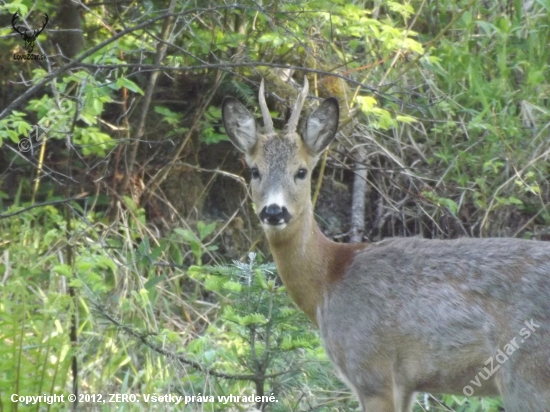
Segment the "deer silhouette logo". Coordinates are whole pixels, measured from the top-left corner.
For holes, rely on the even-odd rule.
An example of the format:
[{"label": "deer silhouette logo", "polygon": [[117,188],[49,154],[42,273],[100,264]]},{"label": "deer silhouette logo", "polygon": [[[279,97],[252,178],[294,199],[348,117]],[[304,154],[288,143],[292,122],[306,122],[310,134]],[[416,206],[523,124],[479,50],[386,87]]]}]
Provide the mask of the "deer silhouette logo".
[{"label": "deer silhouette logo", "polygon": [[20,34],[22,38],[25,42],[25,48],[28,54],[33,52],[35,42],[39,34],[43,31],[47,24],[49,19],[48,15],[44,13],[44,21],[41,29],[36,29],[32,30],[32,29],[21,28],[21,26],[16,26],[17,21],[20,17],[19,11],[12,16],[12,26],[15,31]]}]

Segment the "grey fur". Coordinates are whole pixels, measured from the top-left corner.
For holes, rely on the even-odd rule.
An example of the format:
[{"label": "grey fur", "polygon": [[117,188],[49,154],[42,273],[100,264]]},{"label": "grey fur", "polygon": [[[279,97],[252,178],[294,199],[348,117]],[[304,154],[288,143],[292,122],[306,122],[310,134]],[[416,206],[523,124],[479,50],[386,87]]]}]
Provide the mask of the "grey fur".
[{"label": "grey fur", "polygon": [[[399,400],[390,411],[407,411],[415,391],[463,395],[465,386],[474,388],[474,396],[486,395],[503,397],[506,412],[535,412],[550,411],[550,243],[515,239],[484,239],[432,240],[416,238],[386,240],[367,247],[359,252],[345,275],[326,296],[318,316],[323,341],[330,358],[358,395],[365,410],[369,412],[369,400],[397,390]],[[519,347],[501,364],[495,358],[497,351],[515,339]],[[520,332],[532,320],[539,326],[522,342]],[[380,371],[381,358],[388,369]],[[481,372],[481,379],[475,377]]]},{"label": "grey fur", "polygon": [[247,163],[254,168],[256,177],[251,180],[251,193],[258,212],[270,204],[286,209],[291,217],[284,225],[263,224],[280,276],[294,301],[319,327],[325,348],[338,373],[357,395],[365,412],[409,412],[417,391],[478,396],[502,396],[506,412],[550,412],[550,242],[531,241],[515,239],[484,239],[430,240],[418,238],[390,239],[375,244],[355,245],[337,244],[325,238],[315,223],[310,195],[312,170],[320,154],[334,138],[338,123],[338,106],[335,99],[327,99],[307,120],[302,136],[287,128],[286,133],[258,135],[251,113],[233,98],[224,102],[224,123],[230,139],[246,156]]}]

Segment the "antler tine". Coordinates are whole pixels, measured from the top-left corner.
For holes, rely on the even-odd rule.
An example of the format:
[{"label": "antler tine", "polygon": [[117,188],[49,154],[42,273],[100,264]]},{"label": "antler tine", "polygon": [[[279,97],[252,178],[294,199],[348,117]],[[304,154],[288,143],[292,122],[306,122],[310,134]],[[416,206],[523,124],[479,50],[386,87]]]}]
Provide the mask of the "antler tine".
[{"label": "antler tine", "polygon": [[46,25],[50,19],[46,13],[44,13],[44,24],[42,25],[42,29],[40,29],[41,34],[42,32],[46,26]]},{"label": "antler tine", "polygon": [[262,78],[259,93],[259,102],[262,114],[266,134],[275,134],[274,129],[273,122],[266,104],[264,91],[265,87],[264,85],[264,81]]},{"label": "antler tine", "polygon": [[43,26],[39,31],[37,30],[38,31],[37,35],[39,34],[43,31],[47,24],[49,20],[49,18],[47,14],[45,12],[44,16],[45,20],[43,24]]},{"label": "antler tine", "polygon": [[20,26],[15,26],[20,16],[18,10],[12,17],[12,26],[15,31],[22,35],[26,34],[25,33],[25,31],[22,32],[18,29],[20,29]]},{"label": "antler tine", "polygon": [[297,127],[303,105],[307,96],[309,87],[308,81],[306,76],[304,76],[304,84],[302,89],[298,96],[296,101],[290,118],[288,122],[287,128],[289,133],[295,132]]}]

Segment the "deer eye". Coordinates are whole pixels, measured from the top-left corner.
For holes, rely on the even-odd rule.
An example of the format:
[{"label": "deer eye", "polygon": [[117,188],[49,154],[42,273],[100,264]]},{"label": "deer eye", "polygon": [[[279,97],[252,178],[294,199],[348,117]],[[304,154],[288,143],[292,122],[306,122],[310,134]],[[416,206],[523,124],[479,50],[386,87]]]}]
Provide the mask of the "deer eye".
[{"label": "deer eye", "polygon": [[301,168],[301,170],[300,168],[296,174],[296,178],[300,179],[302,180],[306,178],[307,174],[307,169]]},{"label": "deer eye", "polygon": [[251,168],[251,175],[252,179],[259,179],[260,177],[260,173],[258,169],[259,168],[253,167],[255,168]]}]

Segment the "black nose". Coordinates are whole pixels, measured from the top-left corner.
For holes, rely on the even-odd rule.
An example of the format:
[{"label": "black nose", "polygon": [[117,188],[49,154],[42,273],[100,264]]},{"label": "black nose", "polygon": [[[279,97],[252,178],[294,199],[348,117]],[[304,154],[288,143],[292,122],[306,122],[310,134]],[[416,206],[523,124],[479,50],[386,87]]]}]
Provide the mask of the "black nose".
[{"label": "black nose", "polygon": [[265,222],[272,225],[276,225],[280,223],[287,223],[290,218],[290,215],[286,207],[283,206],[282,209],[279,205],[273,204],[263,208],[259,215],[262,222]]}]

